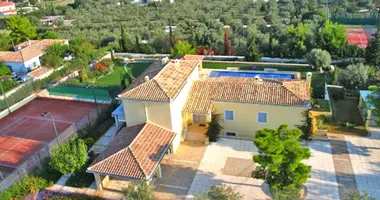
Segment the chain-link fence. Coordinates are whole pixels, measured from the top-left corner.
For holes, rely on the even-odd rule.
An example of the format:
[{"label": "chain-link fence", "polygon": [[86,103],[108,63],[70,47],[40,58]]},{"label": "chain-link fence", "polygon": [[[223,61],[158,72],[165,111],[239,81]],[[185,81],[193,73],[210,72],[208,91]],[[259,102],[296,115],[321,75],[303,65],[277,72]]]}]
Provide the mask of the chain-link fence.
[{"label": "chain-link fence", "polygon": [[[26,174],[31,172],[37,167],[42,167],[43,165],[44,159],[50,155],[50,151],[53,147],[58,145],[58,142],[63,142],[68,140],[71,136],[76,136],[79,130],[95,124],[99,116],[98,113],[101,114],[109,108],[106,106],[98,106],[98,109],[93,109],[76,122],[72,124],[63,131],[58,134],[58,138],[56,137],[48,143],[42,143],[45,144],[34,153],[25,159],[21,163],[16,166],[4,164],[0,163],[0,191],[1,191],[9,187],[17,181],[22,179]],[[0,153],[0,158],[3,156],[7,157],[6,153]],[[11,126],[19,126],[15,124]],[[13,151],[10,148],[9,151]]]}]

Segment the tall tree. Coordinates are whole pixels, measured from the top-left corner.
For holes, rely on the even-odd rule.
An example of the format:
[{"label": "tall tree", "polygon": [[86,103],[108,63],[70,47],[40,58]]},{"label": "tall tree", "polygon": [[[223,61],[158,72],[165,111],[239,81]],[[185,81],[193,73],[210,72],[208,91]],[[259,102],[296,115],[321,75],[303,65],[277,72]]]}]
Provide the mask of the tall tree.
[{"label": "tall tree", "polygon": [[22,42],[29,39],[33,39],[37,36],[37,32],[35,27],[33,27],[31,23],[27,18],[19,16],[20,15],[14,15],[16,16],[7,17],[6,20],[7,25],[7,29],[11,32],[10,35],[14,42],[17,43]]},{"label": "tall tree", "polygon": [[366,49],[365,57],[366,59],[366,63],[376,66],[379,70],[380,68],[380,27],[378,27],[376,33],[369,43],[369,44]]},{"label": "tall tree", "polygon": [[137,34],[135,37],[135,52],[137,53],[141,53],[141,48],[139,40],[139,36]]},{"label": "tall tree", "polygon": [[229,38],[228,30],[224,30],[224,55],[225,55],[231,56],[232,55],[231,48],[231,42]]},{"label": "tall tree", "polygon": [[249,43],[248,41],[247,48],[245,58],[246,61],[250,61],[252,62],[259,61],[261,58],[262,54],[261,54],[258,46],[256,42],[256,39],[253,37]]},{"label": "tall tree", "polygon": [[187,54],[195,55],[196,53],[196,49],[190,44],[186,42],[179,41],[171,50],[170,56],[173,58],[180,57],[181,57]]},{"label": "tall tree", "polygon": [[256,132],[254,144],[256,145],[259,150],[260,154],[254,156],[253,158],[254,162],[259,164],[254,172],[252,173],[253,177],[265,180],[271,189],[279,189],[285,191],[291,189],[301,189],[302,184],[304,184],[310,176],[311,167],[304,164],[301,160],[309,159],[311,155],[309,149],[301,146],[299,139],[303,133],[298,129],[289,130],[287,125],[281,125],[277,130],[267,129],[260,130]]},{"label": "tall tree", "polygon": [[126,38],[124,28],[123,26],[120,26],[121,32],[120,45],[121,49],[123,52],[127,52],[126,43]]},{"label": "tall tree", "polygon": [[326,21],[323,26],[322,33],[325,44],[324,49],[328,50],[332,55],[340,57],[340,52],[347,42],[347,40],[346,27],[337,23],[334,23],[330,21]]},{"label": "tall tree", "polygon": [[52,167],[63,174],[72,173],[79,169],[86,163],[87,155],[87,147],[83,140],[75,137],[72,137],[67,141],[57,146],[52,149],[51,158],[49,164]]}]

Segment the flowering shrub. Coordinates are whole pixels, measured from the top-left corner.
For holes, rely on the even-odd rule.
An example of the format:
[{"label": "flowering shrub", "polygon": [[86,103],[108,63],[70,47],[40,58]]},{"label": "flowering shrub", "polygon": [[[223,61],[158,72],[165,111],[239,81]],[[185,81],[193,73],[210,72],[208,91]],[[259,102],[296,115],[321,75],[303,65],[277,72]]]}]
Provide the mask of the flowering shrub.
[{"label": "flowering shrub", "polygon": [[94,66],[93,70],[101,70],[107,68],[107,65],[103,63],[98,63]]}]

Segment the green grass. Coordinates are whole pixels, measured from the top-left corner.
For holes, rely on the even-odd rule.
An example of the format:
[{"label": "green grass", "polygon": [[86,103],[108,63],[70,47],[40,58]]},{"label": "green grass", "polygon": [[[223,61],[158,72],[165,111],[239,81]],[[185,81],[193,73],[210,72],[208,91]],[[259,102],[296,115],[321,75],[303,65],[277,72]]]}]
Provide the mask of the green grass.
[{"label": "green grass", "polygon": [[[114,72],[96,80],[96,83],[103,85],[120,86],[124,76],[125,76],[126,72],[124,66],[122,65],[117,65],[117,63],[114,67]],[[149,67],[152,63],[150,62],[145,62],[141,63],[132,63],[127,66],[132,68],[132,73],[134,77],[137,77]]]}]

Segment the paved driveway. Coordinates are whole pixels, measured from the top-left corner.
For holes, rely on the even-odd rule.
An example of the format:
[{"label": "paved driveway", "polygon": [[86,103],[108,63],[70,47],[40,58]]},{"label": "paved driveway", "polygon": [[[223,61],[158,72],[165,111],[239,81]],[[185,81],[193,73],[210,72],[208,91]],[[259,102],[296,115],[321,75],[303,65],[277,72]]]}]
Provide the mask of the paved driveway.
[{"label": "paved driveway", "polygon": [[[244,199],[248,200],[259,199],[271,199],[262,190],[263,181],[251,178],[252,167],[245,164],[253,163],[252,156],[258,152],[252,141],[242,140],[238,140],[222,138],[218,142],[210,144],[207,149],[188,193],[187,199],[194,199],[194,194],[198,194],[202,191],[207,191],[213,185],[225,184],[232,187],[241,194],[244,195]],[[306,184],[309,190],[309,194],[307,199],[339,199],[338,189],[335,176],[334,164],[332,159],[330,142],[314,141],[307,144],[310,148],[312,155],[311,159],[306,162],[312,166],[312,176]],[[247,173],[243,173],[239,170],[234,172],[231,168],[239,169],[241,165],[245,165]]]},{"label": "paved driveway", "polygon": [[371,127],[372,136],[370,138],[347,136],[345,136],[346,142],[350,156],[350,158],[354,173],[358,189],[367,191],[369,194],[377,199],[380,199],[380,128],[376,127]]},{"label": "paved driveway", "polygon": [[202,143],[198,142],[184,141],[186,142],[181,143],[175,154],[166,155],[161,164],[162,168],[162,178],[156,180],[154,184],[156,188],[154,194],[157,199],[164,200],[170,200],[185,199],[194,177],[201,161],[204,153],[206,149],[206,145]]}]

